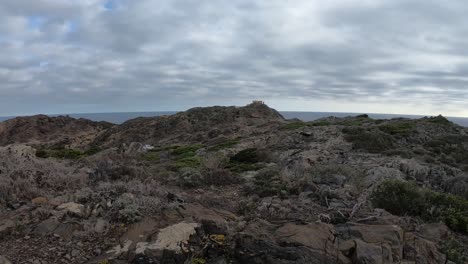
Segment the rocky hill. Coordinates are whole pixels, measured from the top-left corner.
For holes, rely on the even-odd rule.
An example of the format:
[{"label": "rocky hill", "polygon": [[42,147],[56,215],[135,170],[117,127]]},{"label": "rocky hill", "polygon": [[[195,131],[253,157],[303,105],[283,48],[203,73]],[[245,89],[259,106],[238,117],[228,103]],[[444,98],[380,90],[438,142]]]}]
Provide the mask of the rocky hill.
[{"label": "rocky hill", "polygon": [[133,119],[126,122],[107,131],[96,139],[95,145],[113,146],[117,146],[124,143],[128,144],[135,141],[148,144],[164,144],[168,142],[191,142],[208,140],[222,135],[231,137],[248,135],[257,131],[261,126],[271,123],[280,123],[285,120],[277,111],[262,104],[251,104],[244,107],[223,107],[217,106],[213,107],[195,108],[169,116],[145,117]]},{"label": "rocky hill", "polygon": [[[59,125],[47,125],[55,129],[36,131],[37,121],[19,126],[6,142],[14,143],[0,148],[0,263],[59,263],[315,263],[468,263],[468,129],[456,125],[441,116],[413,120],[405,119],[375,120],[365,115],[346,118],[331,117],[311,122],[285,119],[274,110],[260,103],[244,107],[218,107],[196,108],[170,116],[134,119],[117,126],[77,120],[62,126],[64,133],[60,134]],[[81,141],[81,134],[70,128],[78,123],[89,135],[89,140]],[[67,137],[69,141],[83,144],[57,146],[49,143]],[[23,132],[20,127],[33,130]],[[28,140],[28,132],[34,140]]]},{"label": "rocky hill", "polygon": [[0,146],[16,143],[41,144],[67,146],[77,148],[87,145],[102,131],[112,126],[112,124],[105,122],[95,122],[84,119],[76,119],[66,116],[51,117],[44,115],[37,115],[35,116],[14,118],[0,123]]}]

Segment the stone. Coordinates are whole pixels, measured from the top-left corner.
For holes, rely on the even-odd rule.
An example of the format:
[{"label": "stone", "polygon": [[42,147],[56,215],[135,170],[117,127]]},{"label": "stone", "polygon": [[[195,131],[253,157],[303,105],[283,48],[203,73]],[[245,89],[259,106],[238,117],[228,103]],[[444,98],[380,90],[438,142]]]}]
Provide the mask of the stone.
[{"label": "stone", "polygon": [[410,232],[406,232],[404,238],[405,242],[404,247],[404,259],[415,261],[417,263],[425,263],[432,264],[447,263],[445,255],[439,252],[435,243],[420,237]]},{"label": "stone", "polygon": [[353,259],[355,263],[374,264],[389,264],[393,263],[390,252],[384,255],[384,251],[382,247],[378,245],[367,243],[359,239],[355,239],[356,247],[354,254]]},{"label": "stone", "polygon": [[440,223],[432,223],[428,224],[424,224],[419,227],[419,229],[418,233],[423,237],[428,240],[436,242],[440,242],[444,240],[449,239],[450,235],[450,231],[448,227],[444,224]]},{"label": "stone", "polygon": [[196,223],[181,222],[176,224],[169,226],[160,230],[157,236],[155,241],[149,242],[137,242],[135,250],[135,254],[139,255],[144,254],[158,257],[162,257],[162,253],[169,251],[176,255],[188,252],[189,250],[188,246],[191,236],[196,234],[196,229],[200,227],[200,224]]},{"label": "stone", "polygon": [[13,264],[5,257],[0,255],[0,264]]},{"label": "stone", "polygon": [[33,199],[32,198],[31,202],[36,205],[46,204],[48,201],[49,200],[45,197],[37,197]]},{"label": "stone", "polygon": [[81,204],[79,204],[72,202],[68,202],[70,203],[65,203],[58,206],[57,209],[60,210],[66,211],[68,213],[75,216],[82,217],[84,214],[85,207]]},{"label": "stone", "polygon": [[287,223],[276,230],[275,235],[278,239],[280,244],[302,245],[308,248],[314,252],[316,257],[326,259],[338,261],[338,263],[347,263],[348,261],[340,251],[334,235],[335,231],[332,225],[321,223],[310,223],[306,225],[299,225],[292,223]]},{"label": "stone", "polygon": [[[345,223],[347,224],[338,225],[337,230],[344,239],[359,239],[367,243],[371,244],[380,245],[387,244],[391,248],[392,256],[393,261],[399,261],[403,259],[403,253],[404,235],[403,231],[399,226],[393,225],[368,225],[353,223]],[[384,250],[383,248],[380,250]]]},{"label": "stone", "polygon": [[108,221],[105,220],[101,218],[99,218],[96,223],[94,227],[94,231],[98,233],[103,233],[107,230],[108,226]]},{"label": "stone", "polygon": [[9,219],[3,219],[5,220],[0,220],[0,233],[1,235],[5,235],[9,233],[10,233],[11,230],[16,226],[14,221],[13,221]]}]

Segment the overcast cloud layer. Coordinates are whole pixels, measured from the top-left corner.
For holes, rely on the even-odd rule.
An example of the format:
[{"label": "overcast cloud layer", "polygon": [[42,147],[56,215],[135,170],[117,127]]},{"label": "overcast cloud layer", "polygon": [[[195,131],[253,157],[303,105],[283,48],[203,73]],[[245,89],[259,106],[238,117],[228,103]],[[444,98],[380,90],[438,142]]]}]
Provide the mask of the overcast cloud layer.
[{"label": "overcast cloud layer", "polygon": [[300,0],[291,1],[279,0],[260,1],[166,0],[1,0],[0,5],[0,115],[47,113],[182,110],[193,106],[245,104],[252,99],[261,99],[280,110],[370,112],[421,114],[439,114],[468,116],[468,5],[467,1],[395,0],[332,0],[322,1]]}]

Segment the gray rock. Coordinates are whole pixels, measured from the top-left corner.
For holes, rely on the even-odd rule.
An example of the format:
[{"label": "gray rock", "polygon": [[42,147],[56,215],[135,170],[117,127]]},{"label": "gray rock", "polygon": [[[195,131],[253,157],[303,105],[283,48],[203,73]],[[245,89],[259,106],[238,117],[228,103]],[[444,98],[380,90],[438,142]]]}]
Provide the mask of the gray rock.
[{"label": "gray rock", "polygon": [[58,220],[54,219],[47,219],[38,224],[34,230],[34,233],[41,235],[45,235],[53,232],[59,227],[60,223]]},{"label": "gray rock", "polygon": [[0,255],[0,264],[12,264],[10,261],[3,256]]},{"label": "gray rock", "polygon": [[70,214],[73,215],[80,217],[84,216],[85,208],[82,204],[78,204],[73,202],[68,202],[70,203],[65,203],[58,206],[57,209],[65,211]]},{"label": "gray rock", "polygon": [[3,219],[5,220],[0,220],[0,234],[3,235],[4,235],[10,232],[15,226],[15,222],[9,219]]},{"label": "gray rock", "polygon": [[102,233],[106,231],[108,227],[108,221],[105,220],[101,218],[99,218],[96,223],[94,227],[94,231],[98,233]]}]

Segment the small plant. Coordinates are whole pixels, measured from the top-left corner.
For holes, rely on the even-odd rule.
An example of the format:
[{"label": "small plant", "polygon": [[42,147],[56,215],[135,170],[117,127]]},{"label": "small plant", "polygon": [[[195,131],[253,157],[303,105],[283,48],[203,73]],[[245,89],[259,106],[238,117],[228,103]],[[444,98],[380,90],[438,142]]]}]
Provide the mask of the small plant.
[{"label": "small plant", "polygon": [[192,260],[192,264],[205,264],[207,263],[205,259],[204,258],[196,257],[198,258],[193,258]]},{"label": "small plant", "polygon": [[260,156],[258,151],[257,148],[250,148],[242,150],[230,158],[231,163],[232,162],[247,163],[255,163],[260,162]]}]

